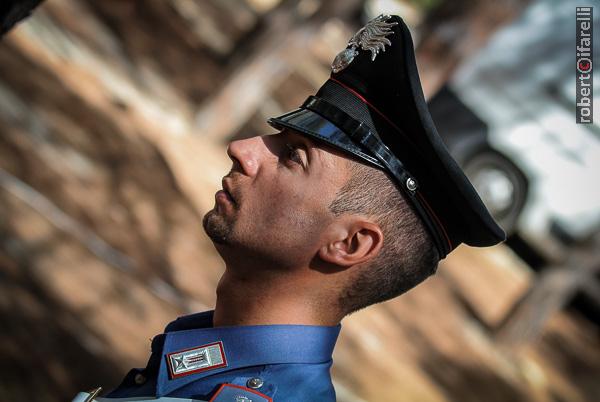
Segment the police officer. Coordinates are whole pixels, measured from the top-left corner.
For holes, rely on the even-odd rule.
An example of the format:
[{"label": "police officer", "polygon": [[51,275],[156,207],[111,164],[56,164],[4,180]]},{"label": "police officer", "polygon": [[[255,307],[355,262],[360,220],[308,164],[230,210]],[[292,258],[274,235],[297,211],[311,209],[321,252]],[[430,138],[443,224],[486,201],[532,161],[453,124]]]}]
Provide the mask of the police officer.
[{"label": "police officer", "polygon": [[472,246],[492,246],[506,238],[440,140],[424,100],[416,66],[411,36],[401,17],[381,15],[359,30],[333,61],[331,75],[315,95],[310,97],[297,109],[268,121],[279,133],[232,142],[226,150],[233,163],[215,197],[215,207],[204,216],[204,227],[227,266],[219,283],[215,310],[183,317],[169,324],[152,342],[152,352],[146,368],[131,370],[120,386],[105,398],[182,398],[207,401],[335,401],[335,394],[329,373],[333,351],[343,317],[359,309],[398,296],[436,272],[438,261],[463,242]]}]

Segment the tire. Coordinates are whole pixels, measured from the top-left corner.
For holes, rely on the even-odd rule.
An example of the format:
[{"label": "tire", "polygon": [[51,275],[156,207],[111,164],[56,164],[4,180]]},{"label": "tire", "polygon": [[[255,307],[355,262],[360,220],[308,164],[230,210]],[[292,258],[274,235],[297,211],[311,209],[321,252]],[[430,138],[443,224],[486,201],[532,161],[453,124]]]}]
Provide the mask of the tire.
[{"label": "tire", "polygon": [[525,205],[528,191],[528,181],[519,168],[507,158],[494,150],[486,149],[467,158],[463,165],[463,170],[473,185],[493,217],[505,231],[509,235],[515,232],[519,217]]}]

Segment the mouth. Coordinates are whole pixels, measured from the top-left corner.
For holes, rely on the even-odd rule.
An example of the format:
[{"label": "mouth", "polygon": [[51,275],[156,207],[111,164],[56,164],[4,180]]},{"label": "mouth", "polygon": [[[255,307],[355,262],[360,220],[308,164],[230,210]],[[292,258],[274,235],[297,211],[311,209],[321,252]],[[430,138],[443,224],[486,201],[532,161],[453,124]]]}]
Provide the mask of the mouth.
[{"label": "mouth", "polygon": [[217,195],[218,197],[221,192],[221,196],[225,197],[227,200],[233,204],[237,204],[234,198],[231,193],[230,187],[227,181],[228,180],[225,176],[222,180],[222,190],[217,191]]}]

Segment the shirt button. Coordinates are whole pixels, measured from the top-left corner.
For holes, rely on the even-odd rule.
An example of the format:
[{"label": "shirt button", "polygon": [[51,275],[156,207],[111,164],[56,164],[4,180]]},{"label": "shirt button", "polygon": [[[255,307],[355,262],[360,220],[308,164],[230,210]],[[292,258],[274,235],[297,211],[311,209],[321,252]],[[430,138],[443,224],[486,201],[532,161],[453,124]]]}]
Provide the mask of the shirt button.
[{"label": "shirt button", "polygon": [[143,374],[139,373],[137,373],[134,378],[134,382],[138,385],[142,385],[145,383],[147,379],[146,378]]},{"label": "shirt button", "polygon": [[256,378],[252,378],[247,381],[247,385],[248,387],[253,389],[257,389],[263,386],[264,382],[261,378],[254,377]]}]

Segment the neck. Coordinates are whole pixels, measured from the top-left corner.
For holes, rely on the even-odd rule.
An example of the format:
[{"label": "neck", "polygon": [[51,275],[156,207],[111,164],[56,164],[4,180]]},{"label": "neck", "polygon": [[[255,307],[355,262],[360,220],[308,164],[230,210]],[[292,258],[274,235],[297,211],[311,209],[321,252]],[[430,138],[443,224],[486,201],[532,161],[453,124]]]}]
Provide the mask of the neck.
[{"label": "neck", "polygon": [[266,278],[255,275],[240,275],[227,268],[217,287],[217,299],[213,321],[213,326],[265,325],[288,324],[333,326],[339,324],[343,317],[332,307],[331,303],[320,295],[316,287],[296,277],[279,274]]}]

